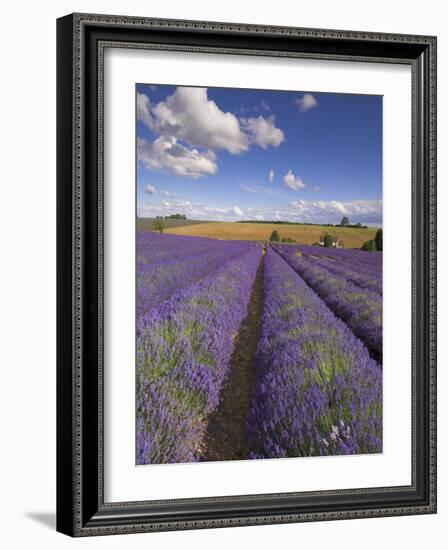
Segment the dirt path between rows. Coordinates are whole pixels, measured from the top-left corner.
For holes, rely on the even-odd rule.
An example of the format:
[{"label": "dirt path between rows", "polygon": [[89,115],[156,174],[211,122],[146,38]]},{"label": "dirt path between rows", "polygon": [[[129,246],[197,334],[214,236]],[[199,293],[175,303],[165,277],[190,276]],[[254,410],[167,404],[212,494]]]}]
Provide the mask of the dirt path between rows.
[{"label": "dirt path between rows", "polygon": [[259,323],[263,307],[263,288],[264,254],[258,268],[251,297],[248,306],[248,314],[243,322],[236,340],[235,350],[232,354],[229,375],[221,391],[220,402],[217,409],[210,417],[204,443],[204,451],[202,460],[207,461],[238,460],[245,459],[247,453],[246,430],[246,420],[254,379],[254,365],[256,349],[258,339]]}]

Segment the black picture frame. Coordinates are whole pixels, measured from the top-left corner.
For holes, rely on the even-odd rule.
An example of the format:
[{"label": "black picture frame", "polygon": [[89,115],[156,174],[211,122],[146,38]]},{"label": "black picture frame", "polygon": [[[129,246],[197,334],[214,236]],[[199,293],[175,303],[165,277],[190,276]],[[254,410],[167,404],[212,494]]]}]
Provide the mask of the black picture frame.
[{"label": "black picture frame", "polygon": [[[436,513],[436,37],[222,23],[86,14],[72,14],[57,20],[57,390],[57,530],[71,536],[80,536],[341,519]],[[413,129],[412,178],[413,233],[412,238],[412,314],[412,482],[410,486],[347,490],[205,498],[157,502],[104,503],[102,430],[103,422],[103,297],[102,58],[105,46],[112,44],[138,49],[142,45],[179,50],[232,53],[387,63],[404,63],[412,66],[412,125]]]}]

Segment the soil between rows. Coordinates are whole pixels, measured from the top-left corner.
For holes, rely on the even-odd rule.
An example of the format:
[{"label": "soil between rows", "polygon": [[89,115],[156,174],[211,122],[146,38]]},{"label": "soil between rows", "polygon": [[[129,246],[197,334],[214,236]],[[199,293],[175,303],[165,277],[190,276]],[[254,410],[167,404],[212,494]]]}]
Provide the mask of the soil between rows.
[{"label": "soil between rows", "polygon": [[263,308],[263,294],[264,254],[260,261],[248,307],[248,313],[236,338],[235,348],[231,358],[229,373],[221,391],[221,397],[218,407],[210,416],[204,441],[203,461],[243,460],[247,456],[246,419],[254,382],[255,356],[258,338],[259,323]]}]

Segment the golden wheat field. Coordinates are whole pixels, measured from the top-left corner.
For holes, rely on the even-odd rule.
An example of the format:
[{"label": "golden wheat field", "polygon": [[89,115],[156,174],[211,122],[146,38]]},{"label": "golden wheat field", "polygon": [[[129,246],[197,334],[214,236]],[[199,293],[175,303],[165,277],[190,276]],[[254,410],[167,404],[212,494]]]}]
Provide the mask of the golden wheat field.
[{"label": "golden wheat field", "polygon": [[293,225],[224,222],[212,222],[169,228],[164,231],[167,233],[181,235],[196,236],[230,240],[269,240],[272,230],[277,230],[281,238],[292,238],[303,244],[313,244],[322,235],[328,232],[334,237],[342,240],[346,248],[360,248],[363,243],[374,238],[376,232],[375,228],[364,229],[360,228],[334,227],[307,225]]}]

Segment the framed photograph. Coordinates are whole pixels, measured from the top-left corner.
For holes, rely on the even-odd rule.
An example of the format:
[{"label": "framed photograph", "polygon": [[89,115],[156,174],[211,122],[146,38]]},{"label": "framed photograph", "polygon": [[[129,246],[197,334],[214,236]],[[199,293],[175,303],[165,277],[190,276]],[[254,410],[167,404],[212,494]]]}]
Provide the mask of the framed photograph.
[{"label": "framed photograph", "polygon": [[58,361],[57,530],[72,536],[80,536],[436,513],[436,37],[83,14],[72,14],[57,21]]}]

